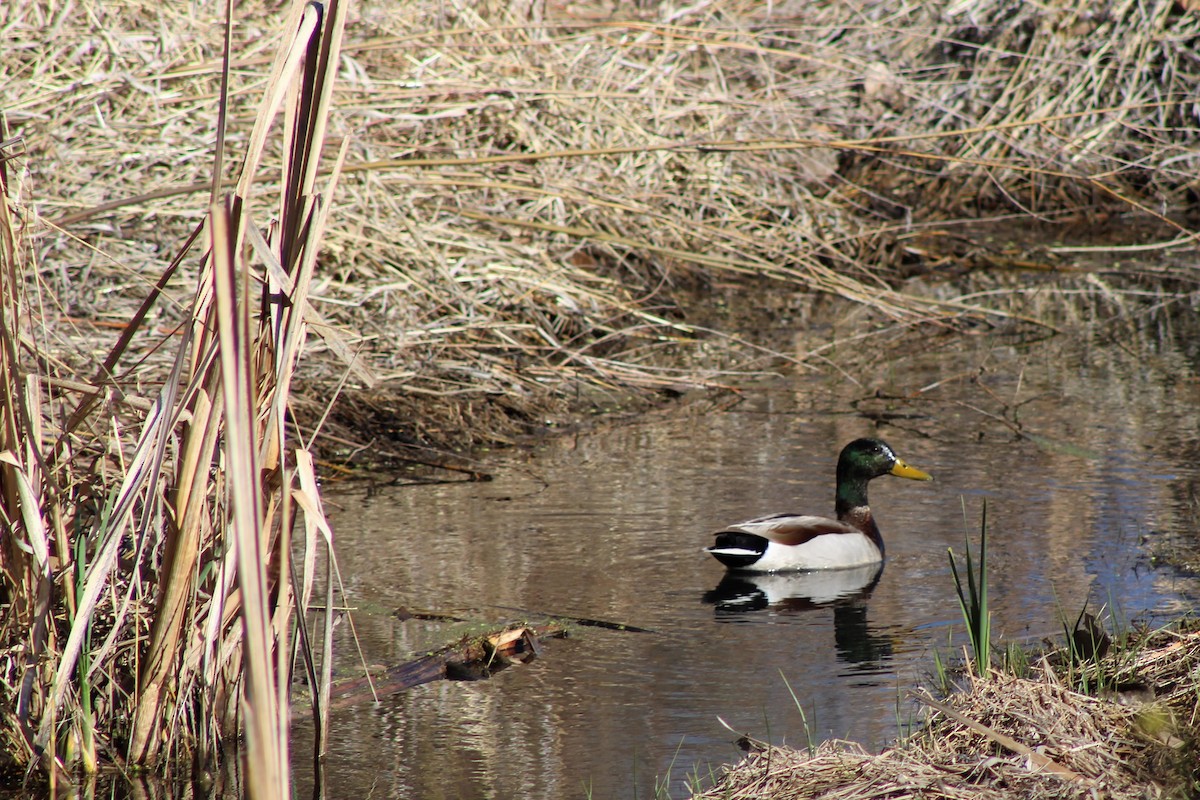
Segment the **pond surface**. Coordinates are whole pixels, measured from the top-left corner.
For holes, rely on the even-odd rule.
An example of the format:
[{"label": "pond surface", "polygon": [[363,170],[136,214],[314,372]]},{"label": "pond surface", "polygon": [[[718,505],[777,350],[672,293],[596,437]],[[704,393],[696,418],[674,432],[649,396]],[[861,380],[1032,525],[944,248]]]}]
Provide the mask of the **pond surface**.
[{"label": "pond surface", "polygon": [[[883,748],[917,717],[904,692],[931,674],[935,649],[952,658],[963,633],[946,551],[977,543],[982,505],[987,502],[995,639],[1028,643],[1062,636],[1063,618],[1104,607],[1117,627],[1172,617],[1200,597],[1196,581],[1156,562],[1161,553],[1196,542],[1200,389],[1190,356],[1171,348],[1096,347],[1094,335],[1024,346],[982,335],[943,352],[930,343],[853,376],[781,375],[744,389],[743,399],[722,410],[702,402],[502,455],[489,465],[495,481],[328,493],[341,567],[367,663],[399,665],[447,639],[446,624],[392,617],[393,608],[427,609],[486,620],[557,615],[606,620],[651,629],[641,633],[579,627],[568,639],[545,641],[540,658],[479,682],[437,682],[334,714],[328,764],[330,796],[362,798],[636,798],[688,796],[688,786],[740,757],[733,730],[793,747],[836,736]],[[774,511],[832,513],[834,460],[843,444],[864,434],[884,438],[910,463],[935,475],[933,484],[883,478],[871,483],[871,501],[888,547],[883,573],[734,581],[702,549],[722,524]],[[339,666],[350,674],[358,657],[343,625]],[[308,733],[297,731],[297,779],[305,785]]]}]

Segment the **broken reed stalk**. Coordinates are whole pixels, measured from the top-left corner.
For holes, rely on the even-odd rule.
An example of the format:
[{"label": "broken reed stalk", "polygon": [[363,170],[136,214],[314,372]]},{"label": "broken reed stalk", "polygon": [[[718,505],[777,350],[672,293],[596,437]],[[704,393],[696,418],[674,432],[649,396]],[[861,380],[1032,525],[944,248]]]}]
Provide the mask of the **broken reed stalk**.
[{"label": "broken reed stalk", "polygon": [[[7,166],[0,160],[0,317],[0,376],[6,388],[0,411],[0,481],[6,534],[0,547],[0,575],[13,610],[0,623],[4,641],[24,644],[2,657],[20,682],[2,689],[13,698],[17,740],[6,742],[5,757],[23,763],[39,758],[52,783],[68,780],[71,769],[97,769],[96,731],[102,731],[104,760],[139,767],[172,768],[174,759],[194,751],[211,759],[219,742],[236,740],[244,722],[249,797],[290,797],[288,737],[294,630],[313,593],[318,547],[327,547],[327,579],[332,587],[332,537],[323,515],[311,456],[288,441],[288,394],[310,314],[308,294],[344,147],[325,186],[316,184],[345,4],[332,0],[323,7],[297,1],[288,21],[293,36],[279,56],[258,113],[235,196],[213,204],[206,222],[186,239],[169,272],[186,260],[196,240],[208,243],[187,326],[178,338],[171,372],[129,443],[117,418],[94,426],[95,410],[112,408],[99,391],[75,401],[50,393],[20,355],[19,342],[36,341],[23,326],[42,316],[18,275],[34,271],[12,212]],[[254,182],[281,109],[285,136],[277,227],[264,236],[254,216]],[[114,377],[127,343],[139,335],[167,274],[110,351],[94,383],[106,393],[125,392]],[[311,684],[318,721],[329,686],[331,611],[323,616],[324,670],[315,669],[311,648],[299,649],[310,673],[324,676]],[[292,575],[293,526],[304,521],[302,572]],[[47,418],[68,423],[61,432],[42,430]],[[93,467],[80,469],[80,456],[93,452]],[[218,151],[214,177],[224,168]]]}]

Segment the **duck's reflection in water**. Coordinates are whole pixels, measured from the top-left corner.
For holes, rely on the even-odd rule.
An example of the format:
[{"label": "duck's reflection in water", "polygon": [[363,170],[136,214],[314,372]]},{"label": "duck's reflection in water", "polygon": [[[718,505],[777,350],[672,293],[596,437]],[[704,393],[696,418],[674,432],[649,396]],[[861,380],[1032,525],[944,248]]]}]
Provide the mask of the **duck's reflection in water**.
[{"label": "duck's reflection in water", "polygon": [[832,609],[835,644],[839,660],[870,669],[888,660],[892,654],[892,641],[887,635],[872,631],[867,618],[868,601],[883,572],[883,564],[871,564],[845,569],[782,573],[749,573],[727,572],[716,587],[703,595],[703,602],[713,605],[717,622],[749,622],[747,615],[764,614],[763,620],[826,609]]}]

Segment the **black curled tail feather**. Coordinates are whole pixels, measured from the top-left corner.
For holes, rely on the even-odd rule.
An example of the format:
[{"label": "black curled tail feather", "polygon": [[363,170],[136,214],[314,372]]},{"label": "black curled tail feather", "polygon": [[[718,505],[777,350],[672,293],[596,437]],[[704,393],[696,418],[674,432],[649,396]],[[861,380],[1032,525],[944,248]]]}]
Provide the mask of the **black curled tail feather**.
[{"label": "black curled tail feather", "polygon": [[761,536],[740,531],[724,531],[717,533],[714,545],[705,550],[729,569],[744,569],[749,567],[761,558],[769,542]]}]

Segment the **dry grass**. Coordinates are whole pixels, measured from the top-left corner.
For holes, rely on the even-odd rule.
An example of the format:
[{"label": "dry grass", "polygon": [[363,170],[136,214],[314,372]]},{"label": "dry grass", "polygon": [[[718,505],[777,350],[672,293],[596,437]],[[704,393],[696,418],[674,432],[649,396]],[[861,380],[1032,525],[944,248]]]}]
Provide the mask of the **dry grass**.
[{"label": "dry grass", "polygon": [[[937,259],[945,215],[1091,219],[1132,211],[1190,242],[1170,211],[1190,196],[1197,168],[1194,79],[1200,18],[1172,2],[1081,9],[1074,4],[702,3],[679,10],[520,2],[366,2],[353,6],[330,69],[275,95],[299,18],[264,2],[238,3],[236,25],[225,27],[220,4],[37,2],[0,4],[0,80],[8,90],[0,148],[5,203],[0,221],[3,409],[0,472],[4,527],[0,669],[8,763],[62,778],[71,767],[214,747],[210,725],[233,727],[245,632],[261,665],[295,619],[286,587],[291,526],[303,515],[307,545],[319,539],[320,514],[306,457],[311,445],[350,462],[445,458],[419,449],[430,443],[495,441],[536,429],[574,407],[732,380],[780,355],[690,324],[684,303],[726,282],[767,281],[771,292],[825,292],[863,304],[882,325],[952,331],[964,323],[1039,324],[1015,297],[969,296],[939,277],[961,270],[958,256]],[[278,721],[284,688],[258,685],[253,694]],[[265,296],[227,278],[253,268]],[[235,581],[235,560],[265,570]],[[286,101],[282,125],[265,98]],[[162,681],[155,703],[131,712]],[[267,621],[239,615],[249,602]]]},{"label": "dry grass", "polygon": [[[1200,20],[1169,2],[1091,10],[1068,4],[784,4],[708,3],[679,11],[546,4],[364,2],[352,10],[330,125],[350,137],[347,164],[313,297],[319,341],[310,346],[295,411],[308,424],[324,415],[329,393],[340,384],[355,402],[336,411],[329,428],[350,460],[390,442],[476,441],[519,433],[569,408],[579,383],[593,386],[586,398],[726,379],[722,372],[761,368],[761,354],[720,343],[741,357],[720,369],[674,359],[712,336],[685,324],[680,291],[752,275],[869,304],[881,318],[906,327],[1010,315],[979,300],[907,292],[903,280],[931,256],[918,224],[942,214],[1016,213],[1082,219],[1114,209],[1169,207],[1185,198],[1196,171],[1192,48]],[[48,1],[7,6],[0,23],[11,41],[52,41],[51,47],[12,47],[0,68],[0,80],[21,90],[5,112],[25,147],[19,201],[33,209],[43,290],[59,310],[43,323],[47,344],[74,371],[90,363],[92,342],[125,319],[205,210],[199,199],[210,184],[213,100],[219,89],[220,25],[210,4],[83,7]],[[228,148],[244,143],[280,19],[264,7],[241,4],[234,39]],[[184,264],[152,319],[159,332],[179,326],[194,273]],[[132,351],[151,360],[156,342],[149,325]]]},{"label": "dry grass", "polygon": [[[1038,675],[1029,679],[1000,674],[988,679],[972,679],[964,691],[953,694],[920,732],[898,745],[874,755],[851,743],[832,741],[820,745],[812,754],[776,747],[760,749],[726,771],[716,786],[696,796],[712,800],[818,798],[973,798],[1131,798],[1192,796],[1200,782],[1195,760],[1200,736],[1200,722],[1196,711],[1200,697],[1200,631],[1183,629],[1156,633],[1127,649],[1109,655],[1096,671],[1105,671],[1113,687],[1152,687],[1157,696],[1150,701],[1128,700],[1130,693],[1107,688],[1100,697],[1079,693],[1068,686],[1070,671],[1043,661]],[[941,704],[921,694],[931,706]]]}]

